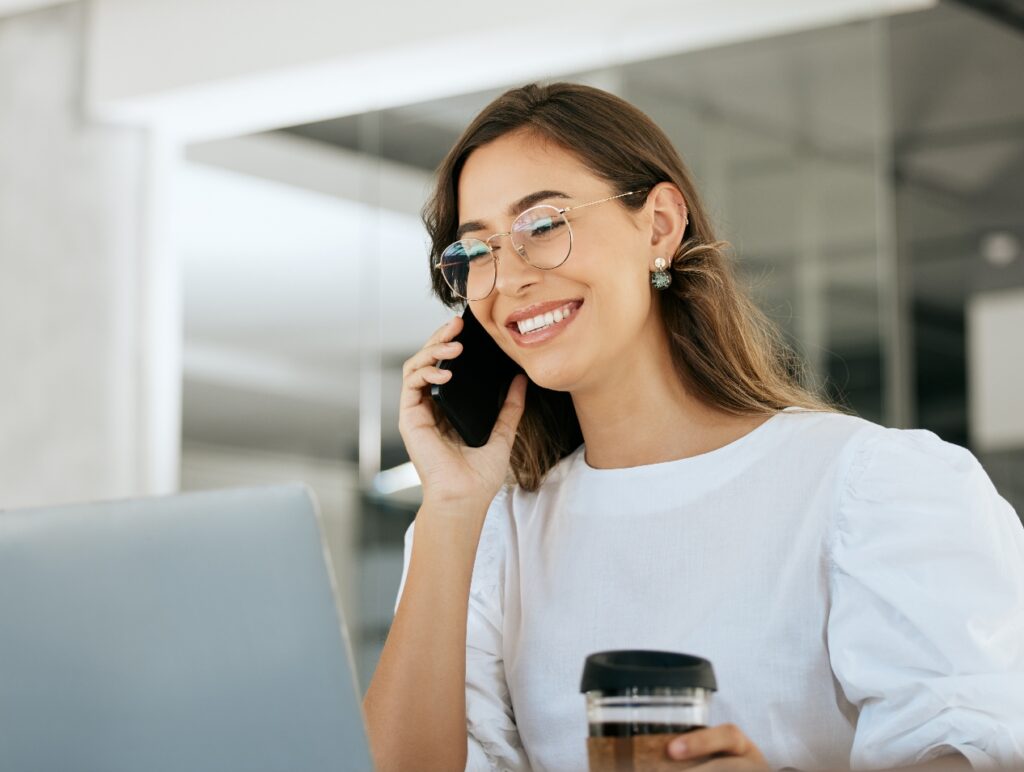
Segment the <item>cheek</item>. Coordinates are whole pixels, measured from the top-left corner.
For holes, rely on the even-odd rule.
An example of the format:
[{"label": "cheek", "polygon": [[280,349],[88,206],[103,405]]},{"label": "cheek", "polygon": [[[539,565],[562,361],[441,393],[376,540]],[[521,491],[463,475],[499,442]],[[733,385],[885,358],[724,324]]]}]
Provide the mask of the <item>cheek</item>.
[{"label": "cheek", "polygon": [[604,276],[613,276],[618,281],[627,281],[647,273],[647,254],[644,250],[642,234],[630,229],[610,228],[605,230],[597,229],[574,239],[573,251],[570,261],[577,257],[580,265],[585,266],[593,277]]},{"label": "cheek", "polygon": [[634,231],[624,232],[619,229],[595,229],[586,232],[586,238],[575,238],[570,259],[557,271],[563,279],[587,286],[588,301],[592,304],[591,313],[600,338],[610,340],[635,335],[644,324],[650,312],[652,302],[647,255],[643,252],[642,237]]},{"label": "cheek", "polygon": [[602,349],[618,351],[637,342],[642,333],[648,318],[650,306],[650,300],[643,285],[637,287],[634,281],[610,281],[591,287],[591,309],[588,342]]}]

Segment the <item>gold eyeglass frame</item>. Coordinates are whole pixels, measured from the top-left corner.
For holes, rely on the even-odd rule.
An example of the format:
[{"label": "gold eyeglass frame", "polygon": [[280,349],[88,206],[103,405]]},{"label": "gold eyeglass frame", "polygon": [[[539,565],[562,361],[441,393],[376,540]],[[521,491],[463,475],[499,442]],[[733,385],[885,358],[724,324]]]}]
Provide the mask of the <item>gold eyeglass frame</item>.
[{"label": "gold eyeglass frame", "polygon": [[[643,188],[636,190],[569,207],[557,207],[551,204],[540,204],[526,209],[517,215],[513,222],[513,227],[518,220],[533,210],[544,208],[556,210],[563,219],[568,230],[569,238],[569,245],[565,257],[556,265],[549,267],[536,266],[522,253],[520,248],[512,242],[513,251],[530,266],[542,270],[552,270],[561,266],[566,262],[571,254],[573,242],[573,233],[570,221],[565,215],[569,212],[642,192],[647,189]],[[506,236],[510,237],[514,231],[493,234],[486,239],[479,239],[472,237],[460,239],[450,244],[441,252],[442,256],[455,245],[468,240],[479,241],[485,245],[494,263],[494,276],[491,287],[486,294],[478,298],[474,298],[473,302],[484,299],[490,295],[495,290],[497,279],[499,258],[492,247],[490,242],[494,239]],[[440,256],[434,266],[434,270],[441,271],[442,279],[456,297],[469,303],[469,298],[460,295],[448,280],[441,268]]]}]

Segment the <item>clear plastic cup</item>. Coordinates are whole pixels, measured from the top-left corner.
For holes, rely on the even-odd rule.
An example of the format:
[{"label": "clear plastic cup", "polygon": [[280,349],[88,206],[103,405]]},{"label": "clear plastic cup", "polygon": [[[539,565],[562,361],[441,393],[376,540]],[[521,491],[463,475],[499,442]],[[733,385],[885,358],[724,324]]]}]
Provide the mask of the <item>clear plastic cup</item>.
[{"label": "clear plastic cup", "polygon": [[668,758],[667,745],[671,737],[709,725],[711,694],[717,687],[711,662],[703,658],[672,652],[644,650],[620,650],[595,653],[586,658],[580,691],[585,694],[588,725],[587,749],[590,772],[655,772],[681,769],[681,762]]}]

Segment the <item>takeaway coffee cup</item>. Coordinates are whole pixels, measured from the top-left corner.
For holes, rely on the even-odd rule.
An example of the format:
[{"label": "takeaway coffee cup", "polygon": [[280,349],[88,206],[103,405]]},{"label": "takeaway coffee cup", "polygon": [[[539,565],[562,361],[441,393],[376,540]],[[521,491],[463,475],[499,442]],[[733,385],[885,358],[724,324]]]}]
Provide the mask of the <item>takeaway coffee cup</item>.
[{"label": "takeaway coffee cup", "polygon": [[587,743],[590,772],[659,772],[680,769],[681,762],[668,758],[667,745],[672,736],[708,726],[711,695],[718,688],[711,663],[700,657],[674,652],[643,650],[618,650],[594,653],[586,657],[580,690],[585,694],[589,729]]}]

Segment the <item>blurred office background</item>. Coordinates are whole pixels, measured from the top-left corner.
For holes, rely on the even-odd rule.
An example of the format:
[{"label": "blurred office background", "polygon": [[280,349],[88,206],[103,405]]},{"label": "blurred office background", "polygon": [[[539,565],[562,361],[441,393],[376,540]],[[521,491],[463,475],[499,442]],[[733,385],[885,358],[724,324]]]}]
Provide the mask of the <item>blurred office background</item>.
[{"label": "blurred office background", "polygon": [[871,420],[892,426],[923,427],[976,453],[1004,497],[1024,514],[1024,1],[851,0],[786,2],[567,2],[521,17],[507,6],[478,5],[468,17],[453,0],[389,10],[312,0],[230,3],[225,0],[0,0],[0,356],[5,396],[0,411],[0,508],[299,479],[312,485],[322,505],[364,691],[387,632],[402,566],[402,539],[418,500],[395,423],[401,364],[448,315],[429,295],[425,234],[418,217],[434,168],[474,114],[505,88],[533,80],[569,79],[609,89],[644,109],[667,131],[694,172],[758,301],[807,359],[815,384]]}]

